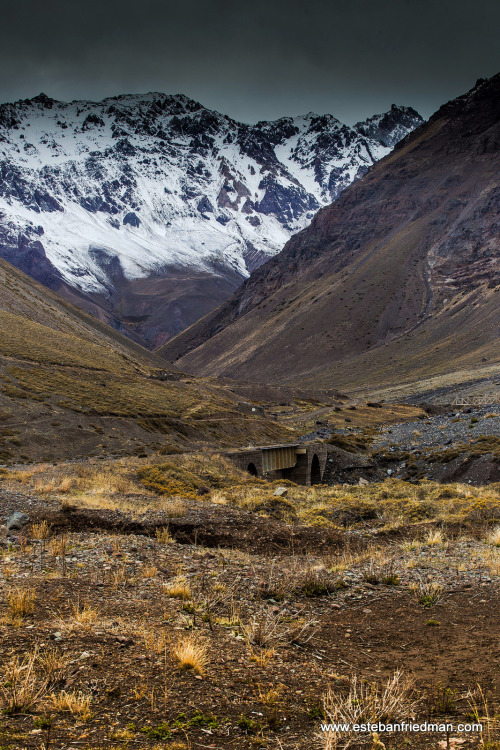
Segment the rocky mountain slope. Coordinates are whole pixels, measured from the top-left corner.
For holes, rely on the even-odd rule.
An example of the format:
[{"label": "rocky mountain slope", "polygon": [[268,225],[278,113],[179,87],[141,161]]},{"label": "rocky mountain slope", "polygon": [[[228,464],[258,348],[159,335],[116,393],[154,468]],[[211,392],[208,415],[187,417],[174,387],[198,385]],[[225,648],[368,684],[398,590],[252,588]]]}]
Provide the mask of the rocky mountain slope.
[{"label": "rocky mountain slope", "polygon": [[224,301],[255,268],[279,251],[292,234],[307,225],[317,210],[338,197],[342,190],[390,151],[394,144],[423,121],[412,108],[393,106],[390,111],[349,127],[329,115],[309,115],[246,126],[184,97],[152,93],[109,98],[97,103],[82,101],[59,103],[42,94],[33,99],[0,105],[0,256],[130,336],[152,347],[160,344]]},{"label": "rocky mountain slope", "polygon": [[283,382],[349,389],[419,382],[447,377],[447,383],[490,375],[499,368],[500,278],[500,74],[491,79],[478,81],[473,90],[440,108],[430,121],[398,143],[393,153],[381,160],[361,179],[346,189],[335,203],[319,211],[309,227],[293,237],[281,253],[257,269],[230,300],[160,350],[187,370],[266,382]]}]

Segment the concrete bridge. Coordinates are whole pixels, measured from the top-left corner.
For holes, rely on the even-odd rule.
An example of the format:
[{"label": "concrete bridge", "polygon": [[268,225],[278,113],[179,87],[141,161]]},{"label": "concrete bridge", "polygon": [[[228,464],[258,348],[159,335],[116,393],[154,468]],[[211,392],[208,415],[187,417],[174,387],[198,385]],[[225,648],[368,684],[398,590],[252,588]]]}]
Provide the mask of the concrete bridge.
[{"label": "concrete bridge", "polygon": [[241,469],[255,476],[271,479],[288,479],[298,484],[309,486],[322,483],[324,478],[328,460],[329,446],[322,443],[312,443],[308,444],[290,443],[291,444],[273,445],[241,450],[224,454]]}]

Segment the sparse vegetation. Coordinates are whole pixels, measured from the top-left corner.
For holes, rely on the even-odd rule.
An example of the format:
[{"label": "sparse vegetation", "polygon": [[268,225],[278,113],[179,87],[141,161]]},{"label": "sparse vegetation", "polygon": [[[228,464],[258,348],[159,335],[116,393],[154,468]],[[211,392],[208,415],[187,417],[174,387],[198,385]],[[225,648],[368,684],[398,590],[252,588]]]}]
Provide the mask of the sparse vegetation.
[{"label": "sparse vegetation", "polygon": [[209,660],[208,653],[208,648],[207,644],[197,639],[191,634],[180,639],[173,650],[173,655],[177,661],[179,669],[184,670],[192,670],[198,674],[203,675]]},{"label": "sparse vegetation", "polygon": [[60,693],[51,695],[51,697],[54,709],[59,712],[68,712],[77,717],[82,721],[87,721],[93,716],[90,708],[91,704],[91,696],[83,694],[82,692],[71,692],[61,691]]},{"label": "sparse vegetation", "polygon": [[[383,685],[372,682],[366,682],[360,679],[355,675],[351,678],[347,695],[331,688],[326,693],[324,700],[324,714],[329,723],[353,725],[358,725],[370,723],[395,723],[409,720],[415,717],[417,709],[417,702],[414,681],[398,669]],[[325,732],[325,750],[330,750],[336,747],[347,746],[352,737],[342,737],[342,732],[334,731]],[[358,736],[357,741],[363,738]],[[368,731],[365,736],[369,735]]]}]

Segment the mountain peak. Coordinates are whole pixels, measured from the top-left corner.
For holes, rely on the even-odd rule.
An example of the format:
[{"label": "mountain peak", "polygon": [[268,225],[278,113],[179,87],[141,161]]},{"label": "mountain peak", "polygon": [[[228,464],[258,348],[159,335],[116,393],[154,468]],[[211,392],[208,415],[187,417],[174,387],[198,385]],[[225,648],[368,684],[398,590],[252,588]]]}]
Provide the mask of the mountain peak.
[{"label": "mountain peak", "polygon": [[[282,252],[257,269],[226,303],[166,345],[161,351],[185,371],[259,382],[299,384],[303,387],[365,389],[398,383],[403,394],[410,387],[422,390],[424,378],[431,389],[453,382],[454,372],[459,367],[459,377],[473,378],[487,360],[489,373],[500,372],[498,337],[500,322],[500,242],[498,232],[500,205],[500,76],[496,76],[443,107],[385,159],[380,160],[363,178],[350,185],[335,202],[317,213],[309,226],[292,237]],[[402,113],[392,108],[388,114],[375,116],[356,126],[367,134],[382,133]]]},{"label": "mountain peak", "polygon": [[[106,319],[151,346],[161,343],[225,299],[250,272],[279,251],[293,233],[305,228],[320,207],[327,205],[389,150],[387,134],[379,123],[368,136],[342,124],[330,114],[289,117],[249,126],[210,110],[185,95],[150,92],[109,97],[101,101],[55,102],[43,93],[31,100],[0,106],[0,255],[52,286],[64,283],[108,310],[116,308],[116,317]],[[152,292],[139,314],[128,299],[134,287],[153,277],[161,279],[166,301],[164,308]],[[171,269],[189,269],[183,282],[171,280]],[[404,136],[417,123],[409,117],[396,136]],[[394,122],[385,128],[396,141]]]}]

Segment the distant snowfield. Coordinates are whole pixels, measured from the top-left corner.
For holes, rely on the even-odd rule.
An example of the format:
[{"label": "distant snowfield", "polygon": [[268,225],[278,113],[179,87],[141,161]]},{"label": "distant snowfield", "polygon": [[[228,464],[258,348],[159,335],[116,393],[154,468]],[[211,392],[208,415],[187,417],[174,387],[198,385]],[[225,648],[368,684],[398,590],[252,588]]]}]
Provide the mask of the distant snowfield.
[{"label": "distant snowfield", "polygon": [[252,267],[280,251],[291,235],[307,225],[318,208],[327,204],[377,160],[389,152],[393,144],[423,121],[411,108],[398,107],[350,128],[329,115],[309,115],[248,126],[206,109],[186,97],[152,93],[144,96],[116,97],[99,102],[57,103],[43,96],[0,106],[0,224],[5,242],[15,245],[21,235],[40,241],[47,257],[69,284],[85,292],[106,293],[113,284],[113,274],[120,273],[130,280],[163,273],[167,267],[186,267],[221,275],[227,271],[247,278]]}]

